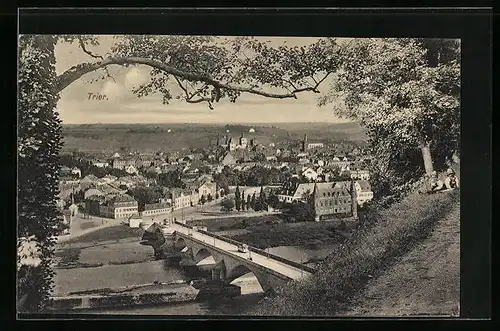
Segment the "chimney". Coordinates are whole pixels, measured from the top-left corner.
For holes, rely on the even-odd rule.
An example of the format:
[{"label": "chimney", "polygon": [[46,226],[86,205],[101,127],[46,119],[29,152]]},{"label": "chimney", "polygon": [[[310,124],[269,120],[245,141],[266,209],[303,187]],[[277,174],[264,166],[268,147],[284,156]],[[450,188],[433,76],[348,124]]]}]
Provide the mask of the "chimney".
[{"label": "chimney", "polygon": [[357,206],[357,199],[356,192],[355,181],[351,181],[351,186],[352,210],[353,218],[356,220],[358,220]]}]

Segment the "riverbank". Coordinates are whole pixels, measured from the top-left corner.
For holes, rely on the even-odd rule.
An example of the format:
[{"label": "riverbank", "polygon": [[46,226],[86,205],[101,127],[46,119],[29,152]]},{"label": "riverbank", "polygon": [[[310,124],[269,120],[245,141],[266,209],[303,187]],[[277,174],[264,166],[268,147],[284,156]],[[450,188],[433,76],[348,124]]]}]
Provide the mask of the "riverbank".
[{"label": "riverbank", "polygon": [[174,303],[194,301],[201,291],[187,284],[181,284],[169,283],[167,284],[152,284],[114,289],[105,289],[89,291],[77,295],[61,296],[51,297],[50,306],[52,310],[65,311],[76,309],[111,308],[158,304]]},{"label": "riverbank", "polygon": [[104,288],[71,293],[70,295],[53,296],[50,301],[49,309],[58,313],[64,313],[72,311],[77,311],[89,313],[99,313],[104,309],[141,309],[141,307],[149,307],[153,305],[162,305],[186,303],[198,301],[204,302],[216,299],[232,298],[249,295],[262,294],[262,288],[253,274],[248,274],[240,277],[229,284],[218,281],[199,279],[189,282],[181,280],[167,283],[158,283],[126,286],[118,288]]}]

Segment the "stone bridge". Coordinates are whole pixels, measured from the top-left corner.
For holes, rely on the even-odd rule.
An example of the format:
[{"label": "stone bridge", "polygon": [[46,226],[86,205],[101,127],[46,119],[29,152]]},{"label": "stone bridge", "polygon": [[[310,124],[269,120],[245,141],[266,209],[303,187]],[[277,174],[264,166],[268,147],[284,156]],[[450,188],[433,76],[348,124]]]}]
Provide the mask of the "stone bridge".
[{"label": "stone bridge", "polygon": [[290,281],[296,280],[310,276],[312,273],[312,269],[297,263],[254,249],[246,253],[238,252],[238,243],[227,238],[225,238],[203,231],[197,231],[188,227],[174,224],[173,238],[175,242],[174,246],[177,251],[181,251],[185,254],[197,264],[212,256],[215,264],[212,270],[212,278],[230,282],[239,277],[250,272],[254,274],[264,291],[272,291]]}]

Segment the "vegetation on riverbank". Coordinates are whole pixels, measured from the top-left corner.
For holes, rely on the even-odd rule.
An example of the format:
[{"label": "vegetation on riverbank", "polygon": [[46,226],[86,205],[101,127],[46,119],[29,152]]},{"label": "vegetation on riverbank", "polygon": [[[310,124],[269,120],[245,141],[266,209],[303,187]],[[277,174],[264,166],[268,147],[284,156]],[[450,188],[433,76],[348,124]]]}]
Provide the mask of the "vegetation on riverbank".
[{"label": "vegetation on riverbank", "polygon": [[128,226],[120,225],[111,226],[96,230],[92,232],[84,234],[80,236],[67,240],[64,244],[70,244],[88,242],[96,242],[116,240],[138,237],[142,236],[144,230],[141,228],[131,228]]},{"label": "vegetation on riverbank", "polygon": [[343,242],[344,239],[349,236],[349,228],[341,232],[339,222],[322,222],[318,223],[314,222],[288,223],[283,220],[282,215],[265,215],[267,216],[231,218],[214,220],[201,220],[188,222],[188,224],[196,226],[206,226],[208,230],[214,232],[221,231],[245,229],[247,233],[231,236],[232,239],[246,243],[249,245],[262,249],[269,247],[288,246],[299,246],[308,247],[317,244],[337,244]]},{"label": "vegetation on riverbank", "polygon": [[353,234],[352,239],[337,247],[320,267],[317,273],[307,280],[287,284],[287,289],[278,289],[276,296],[262,301],[260,306],[251,314],[260,315],[302,316],[321,315],[335,315],[349,307],[351,298],[362,289],[370,278],[376,277],[398,257],[403,255],[428,236],[439,220],[449,213],[453,206],[459,203],[459,190],[453,192],[433,195],[425,195],[411,194],[403,200],[386,209],[373,206],[371,211],[367,214],[362,224]]},{"label": "vegetation on riverbank", "polygon": [[266,215],[262,216],[248,217],[243,216],[241,217],[237,217],[214,219],[193,220],[187,221],[187,224],[193,226],[206,226],[208,231],[213,232],[222,231],[243,229],[247,229],[253,227],[257,227],[263,225],[278,224],[283,222],[281,215]]}]

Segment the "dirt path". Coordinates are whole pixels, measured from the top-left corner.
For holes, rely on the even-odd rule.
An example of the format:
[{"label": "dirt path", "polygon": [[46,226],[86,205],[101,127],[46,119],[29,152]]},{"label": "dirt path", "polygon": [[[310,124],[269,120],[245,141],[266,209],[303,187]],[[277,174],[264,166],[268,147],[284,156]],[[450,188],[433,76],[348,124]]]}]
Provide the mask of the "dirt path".
[{"label": "dirt path", "polygon": [[460,294],[460,207],[457,203],[447,216],[440,220],[428,239],[404,256],[378,278],[372,280],[368,283],[365,291],[354,299],[354,308],[341,315],[386,316],[424,315],[458,315]]}]

